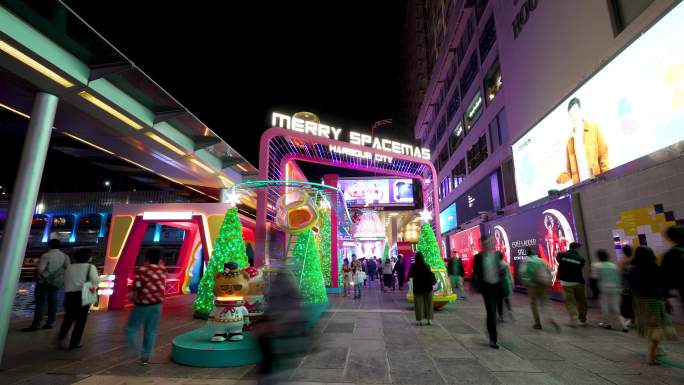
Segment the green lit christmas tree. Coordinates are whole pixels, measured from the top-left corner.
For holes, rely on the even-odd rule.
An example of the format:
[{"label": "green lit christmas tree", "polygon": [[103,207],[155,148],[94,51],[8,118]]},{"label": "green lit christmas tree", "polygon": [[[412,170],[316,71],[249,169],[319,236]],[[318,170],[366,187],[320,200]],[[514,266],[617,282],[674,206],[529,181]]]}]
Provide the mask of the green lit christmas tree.
[{"label": "green lit christmas tree", "polygon": [[424,223],[422,226],[417,247],[417,251],[422,252],[426,263],[433,269],[444,269],[446,268],[443,260],[440,251],[434,232],[428,223]]},{"label": "green lit christmas tree", "polygon": [[330,287],[331,283],[331,232],[330,213],[329,209],[320,213],[320,228],[318,234],[318,243],[319,253],[321,260],[321,265],[323,277],[325,282],[325,286]]},{"label": "green lit christmas tree", "polygon": [[242,235],[242,226],[238,216],[237,208],[232,208],[227,211],[217,237],[214,243],[214,249],[206,269],[201,279],[194,305],[194,312],[196,317],[201,318],[206,318],[212,310],[214,306],[214,278],[216,273],[223,271],[225,263],[233,261],[238,264],[239,269],[243,269],[249,266],[245,245]]},{"label": "green lit christmas tree", "polygon": [[306,304],[322,304],[328,302],[327,294],[321,269],[320,258],[312,230],[309,230],[298,235],[292,252],[291,263],[294,276],[299,286],[302,301]]},{"label": "green lit christmas tree", "polygon": [[389,260],[389,244],[386,240],[385,242],[383,254],[383,258],[382,261],[385,262],[383,261]]}]

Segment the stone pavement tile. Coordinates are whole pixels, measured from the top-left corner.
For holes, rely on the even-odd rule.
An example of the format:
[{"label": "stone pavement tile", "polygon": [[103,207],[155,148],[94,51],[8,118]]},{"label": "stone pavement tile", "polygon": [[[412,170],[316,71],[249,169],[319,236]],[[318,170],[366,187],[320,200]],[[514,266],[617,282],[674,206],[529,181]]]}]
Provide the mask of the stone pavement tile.
[{"label": "stone pavement tile", "polygon": [[354,339],[365,340],[383,340],[384,336],[382,328],[373,328],[359,327],[357,323],[357,327],[354,329],[353,336]]},{"label": "stone pavement tile", "polygon": [[366,319],[360,318],[355,321],[356,327],[359,328],[374,328],[380,330],[384,329],[383,328],[383,324],[381,320],[379,319]]},{"label": "stone pavement tile", "polygon": [[388,356],[390,368],[390,375],[393,383],[400,384],[423,384],[430,385],[443,384],[444,381],[437,371],[431,359],[423,350],[417,349],[409,349],[407,350],[400,350],[393,352],[389,352]]},{"label": "stone pavement tile", "polygon": [[407,321],[402,313],[381,313],[381,319],[383,323],[383,327],[388,328],[401,328],[406,326]]},{"label": "stone pavement tile", "polygon": [[635,364],[641,364],[644,360],[643,352],[646,350],[644,345],[641,350],[641,354],[625,348],[622,345],[614,343],[599,342],[595,343],[583,342],[580,343],[576,342],[570,342],[575,346],[588,351],[610,361]]},{"label": "stone pavement tile", "polygon": [[325,334],[332,333],[352,333],[354,330],[354,322],[344,322],[330,321],[324,331]]},{"label": "stone pavement tile", "polygon": [[[162,379],[153,377],[120,376],[110,375],[93,375],[79,382],[75,383],[75,385],[153,385],[160,384]],[[163,380],[168,381],[168,378]]]},{"label": "stone pavement tile", "polygon": [[303,368],[318,368],[323,369],[344,368],[347,362],[347,357],[349,352],[349,348],[345,348],[333,347],[334,348],[323,349],[312,354],[307,355],[301,366]]},{"label": "stone pavement tile", "polygon": [[369,339],[367,340],[355,340],[351,348],[351,355],[368,352],[374,352],[380,350],[386,350],[386,345],[384,340],[379,340]]},{"label": "stone pavement tile", "polygon": [[520,357],[527,360],[539,359],[540,360],[554,360],[559,361],[564,359],[551,351],[532,343],[525,339],[513,335],[509,335],[499,341],[499,344]]},{"label": "stone pavement tile", "polygon": [[495,372],[494,374],[503,384],[512,385],[560,385],[562,384],[545,373],[523,373],[501,372]]},{"label": "stone pavement tile", "polygon": [[618,374],[604,374],[601,376],[610,381],[616,385],[660,385],[667,384],[656,379],[651,376],[640,375]]},{"label": "stone pavement tile", "polygon": [[[66,385],[75,383],[85,379],[88,375],[78,374],[59,374],[45,373],[16,382],[13,384],[20,385],[42,385],[46,384],[55,385]],[[9,385],[9,382],[5,383],[0,376],[0,382],[4,385]]]},{"label": "stone pavement tile", "polygon": [[289,381],[298,381],[321,382],[327,383],[328,382],[343,382],[344,373],[344,369],[338,369],[340,368],[332,369],[306,368],[299,368],[294,371],[293,375]]},{"label": "stone pavement tile", "polygon": [[496,377],[483,366],[476,359],[435,359],[436,366],[447,381],[448,385],[477,385],[500,384]]},{"label": "stone pavement tile", "polygon": [[352,334],[348,333],[326,333],[320,336],[316,336],[313,343],[314,348],[319,349],[329,348],[334,347],[350,347],[352,343]]},{"label": "stone pavement tile", "polygon": [[541,370],[563,384],[570,385],[611,385],[611,383],[600,376],[580,368],[568,361],[540,360],[532,360],[531,362]]},{"label": "stone pavement tile", "polygon": [[361,382],[371,384],[389,383],[390,382],[386,351],[384,350],[363,350],[365,351],[352,352],[349,357],[349,361],[346,368],[345,373],[344,380],[350,382],[357,383]]},{"label": "stone pavement tile", "polygon": [[472,359],[476,357],[473,354],[457,341],[448,341],[444,343],[440,343],[428,346],[424,346],[426,352],[434,359]]},{"label": "stone pavement tile", "polygon": [[503,348],[496,350],[489,348],[482,349],[478,348],[467,348],[490,370],[495,372],[499,371],[522,372],[540,372],[540,370],[529,361],[522,359],[513,353]]}]

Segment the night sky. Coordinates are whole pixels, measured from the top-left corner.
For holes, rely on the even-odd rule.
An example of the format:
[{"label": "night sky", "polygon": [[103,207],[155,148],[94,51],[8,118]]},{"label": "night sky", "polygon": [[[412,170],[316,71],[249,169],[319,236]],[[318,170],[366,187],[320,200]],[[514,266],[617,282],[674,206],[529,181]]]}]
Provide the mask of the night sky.
[{"label": "night sky", "polygon": [[118,1],[104,5],[102,1],[82,0],[64,0],[68,5],[98,32],[252,163],[258,167],[258,138],[269,125],[271,111],[289,112],[310,111],[318,114],[322,121],[347,129],[367,130],[374,121],[393,117],[398,85],[399,59],[406,1],[393,0],[377,1],[202,2]]}]

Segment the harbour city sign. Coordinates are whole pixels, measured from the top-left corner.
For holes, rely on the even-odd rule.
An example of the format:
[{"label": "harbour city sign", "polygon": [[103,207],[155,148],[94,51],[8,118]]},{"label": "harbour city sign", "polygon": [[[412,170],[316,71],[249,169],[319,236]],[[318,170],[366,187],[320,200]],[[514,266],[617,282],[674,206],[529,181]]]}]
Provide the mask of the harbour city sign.
[{"label": "harbour city sign", "polygon": [[[353,131],[348,131],[347,141],[352,144],[370,147],[398,154],[407,155],[423,159],[430,160],[430,149],[424,148],[387,139],[375,137]],[[328,125],[311,121],[306,121],[297,117],[274,112],[272,116],[272,125],[294,131],[336,140],[341,140],[342,133],[342,129]],[[353,156],[390,162],[392,161],[391,157],[380,154],[373,154],[341,146],[329,145],[330,152],[342,153]]]}]

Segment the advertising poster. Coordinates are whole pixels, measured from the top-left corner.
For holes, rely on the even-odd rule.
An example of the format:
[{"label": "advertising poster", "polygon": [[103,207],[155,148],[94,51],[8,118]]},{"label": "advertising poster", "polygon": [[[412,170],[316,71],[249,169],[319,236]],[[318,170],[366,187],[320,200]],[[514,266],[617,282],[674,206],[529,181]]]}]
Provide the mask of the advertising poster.
[{"label": "advertising poster", "polygon": [[500,200],[498,172],[495,172],[479,182],[465,193],[458,197],[455,202],[458,220],[458,223],[463,223],[478,216],[480,211],[489,211],[495,209],[499,209],[501,205]]},{"label": "advertising poster", "polygon": [[572,93],[516,142],[512,145],[518,201],[522,206],[546,196],[550,189],[560,190],[597,176],[609,170],[684,140],[684,22],[684,3],[678,5]]},{"label": "advertising poster", "polygon": [[540,258],[546,262],[552,273],[553,290],[558,292],[561,290],[560,285],[556,278],[558,267],[556,257],[559,252],[567,251],[570,243],[578,241],[572,210],[571,198],[567,196],[560,199],[552,201],[544,205],[526,210],[519,214],[488,222],[486,226],[487,235],[494,238],[495,248],[503,254],[505,259],[510,265],[516,287],[521,286],[517,272],[522,263],[527,259],[526,248],[530,247]]},{"label": "advertising poster", "polygon": [[475,226],[454,234],[450,235],[449,239],[452,255],[461,259],[464,269],[464,278],[471,279],[474,256],[481,251],[481,233],[480,226]]},{"label": "advertising poster", "polygon": [[339,179],[339,188],[343,191],[345,200],[349,207],[390,206],[414,206],[413,187],[413,183],[412,179],[404,179],[371,178],[367,179]]}]

